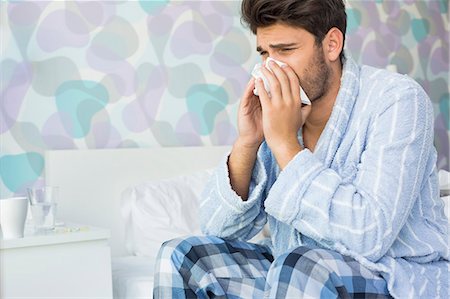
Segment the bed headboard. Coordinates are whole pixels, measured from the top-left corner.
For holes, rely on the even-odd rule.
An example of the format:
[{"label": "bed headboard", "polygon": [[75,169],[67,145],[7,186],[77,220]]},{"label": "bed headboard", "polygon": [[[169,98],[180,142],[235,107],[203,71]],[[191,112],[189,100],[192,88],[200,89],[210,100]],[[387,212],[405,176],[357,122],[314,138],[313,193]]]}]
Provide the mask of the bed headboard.
[{"label": "bed headboard", "polygon": [[111,233],[110,245],[113,256],[121,256],[127,254],[125,247],[125,232],[123,223],[120,213],[120,203],[121,193],[128,187],[146,180],[167,178],[214,167],[231,147],[228,146],[210,146],[206,147],[175,147],[153,148],[74,150],[54,150],[46,152],[45,167],[46,184],[60,186],[60,199],[57,210],[57,217],[63,221],[96,226],[110,229]]}]

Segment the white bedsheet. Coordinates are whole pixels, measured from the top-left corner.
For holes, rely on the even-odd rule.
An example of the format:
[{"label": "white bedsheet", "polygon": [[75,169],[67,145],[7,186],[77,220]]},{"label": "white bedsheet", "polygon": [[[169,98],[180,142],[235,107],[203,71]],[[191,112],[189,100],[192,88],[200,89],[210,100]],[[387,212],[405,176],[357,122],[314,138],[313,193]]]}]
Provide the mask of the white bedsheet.
[{"label": "white bedsheet", "polygon": [[121,257],[113,258],[112,262],[113,296],[116,299],[123,299],[127,298],[132,299],[137,299],[152,298],[154,266],[154,260],[148,257],[134,256],[127,256],[125,257]]}]

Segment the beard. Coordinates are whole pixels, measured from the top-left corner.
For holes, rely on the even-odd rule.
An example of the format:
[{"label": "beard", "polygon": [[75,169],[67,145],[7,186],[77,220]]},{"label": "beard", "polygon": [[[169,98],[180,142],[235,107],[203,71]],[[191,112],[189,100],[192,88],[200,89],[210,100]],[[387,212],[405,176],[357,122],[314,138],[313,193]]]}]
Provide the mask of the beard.
[{"label": "beard", "polygon": [[326,64],[325,57],[323,51],[322,46],[315,45],[316,50],[317,50],[305,69],[304,73],[303,80],[301,80],[301,85],[305,92],[308,96],[311,102],[314,102],[319,100],[328,92],[330,83],[331,73],[331,68]]}]

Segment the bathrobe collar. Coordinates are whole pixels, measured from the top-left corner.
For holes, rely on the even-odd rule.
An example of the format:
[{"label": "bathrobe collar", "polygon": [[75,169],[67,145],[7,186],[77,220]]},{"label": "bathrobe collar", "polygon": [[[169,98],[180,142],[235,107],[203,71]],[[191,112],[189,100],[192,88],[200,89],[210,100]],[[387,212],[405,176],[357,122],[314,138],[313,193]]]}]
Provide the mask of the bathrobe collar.
[{"label": "bathrobe collar", "polygon": [[325,128],[321,134],[314,152],[315,156],[321,160],[328,168],[331,164],[347,128],[352,111],[358,95],[359,84],[360,76],[359,67],[351,57],[347,56],[345,58],[341,80],[340,88],[329,119],[326,124]]}]

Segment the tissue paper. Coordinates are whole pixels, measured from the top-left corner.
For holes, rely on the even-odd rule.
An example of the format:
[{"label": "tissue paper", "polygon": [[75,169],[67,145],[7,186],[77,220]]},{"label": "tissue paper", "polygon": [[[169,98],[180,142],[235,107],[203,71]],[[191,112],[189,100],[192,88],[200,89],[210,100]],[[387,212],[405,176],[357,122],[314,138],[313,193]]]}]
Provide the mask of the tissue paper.
[{"label": "tissue paper", "polygon": [[[270,96],[270,88],[269,83],[267,79],[263,74],[261,70],[261,63],[257,63],[253,69],[252,74],[252,75],[256,80],[256,78],[260,78],[263,80],[264,86],[266,90],[269,94]],[[311,105],[311,102],[304,91],[300,85],[300,96],[302,103],[307,105]],[[276,62],[279,66],[285,65],[285,63],[281,62],[270,57],[266,59],[265,63],[265,67],[271,71],[270,67],[269,62],[272,61]],[[253,91],[253,93],[257,96],[259,96],[259,94],[256,87]]]}]

